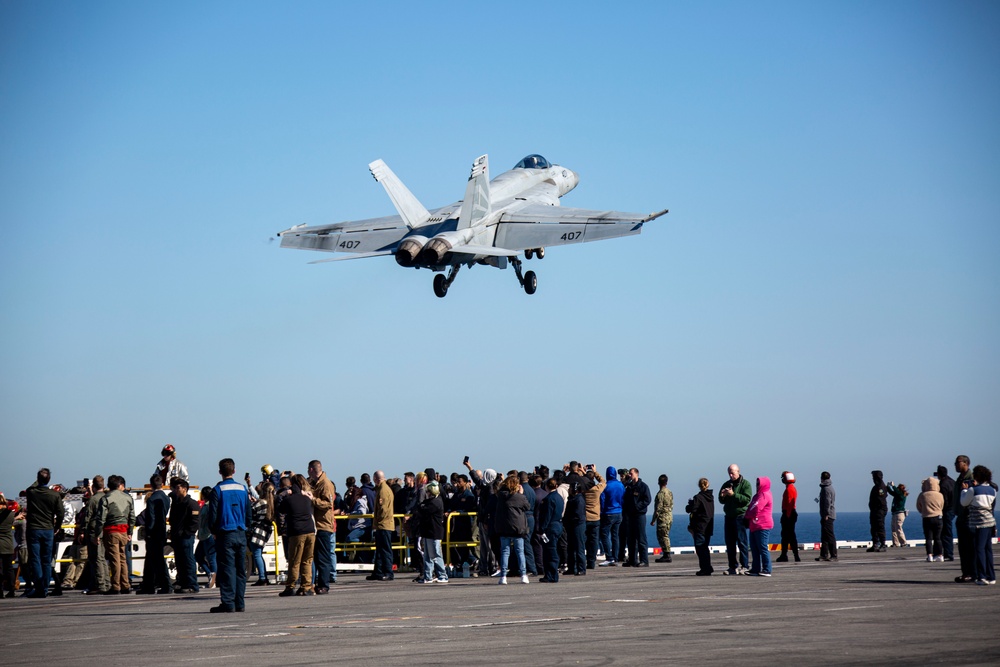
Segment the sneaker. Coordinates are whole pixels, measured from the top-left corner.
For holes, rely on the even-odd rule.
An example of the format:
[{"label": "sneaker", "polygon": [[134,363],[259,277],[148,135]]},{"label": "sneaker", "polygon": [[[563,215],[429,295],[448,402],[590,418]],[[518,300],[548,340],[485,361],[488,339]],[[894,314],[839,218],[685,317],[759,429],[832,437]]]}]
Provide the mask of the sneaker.
[{"label": "sneaker", "polygon": [[493,577],[497,577],[501,575],[501,570],[498,569],[489,576]]},{"label": "sneaker", "polygon": [[498,581],[499,586],[500,585],[507,585],[507,580],[506,576],[501,576]]},{"label": "sneaker", "polygon": [[617,566],[617,562],[613,560],[609,560],[598,564],[598,567],[603,567],[610,566],[612,567]]},{"label": "sneaker", "polygon": [[932,555],[928,554],[926,557],[926,562],[934,562],[934,558]]},{"label": "sneaker", "polygon": [[419,584],[423,584],[432,583],[428,580],[423,578],[424,577],[419,577],[415,579],[414,578],[413,582]]},{"label": "sneaker", "polygon": [[521,583],[524,584],[529,584],[529,578],[527,574],[521,576]]},{"label": "sneaker", "polygon": [[933,560],[936,562],[944,562],[944,560],[945,560],[943,556],[938,556]]},{"label": "sneaker", "polygon": [[989,585],[994,585],[996,584],[996,580],[995,579],[993,580],[986,580],[986,584]]},{"label": "sneaker", "polygon": [[975,582],[977,585],[981,585],[983,586],[988,585],[988,582],[987,581],[983,579],[980,579]]},{"label": "sneaker", "polygon": [[436,583],[441,584],[445,584],[449,583],[449,579],[444,577],[440,577],[436,579]]},{"label": "sneaker", "polygon": [[773,575],[770,573],[766,573],[762,572],[761,574],[760,572],[760,576],[765,577],[770,577]]},{"label": "sneaker", "polygon": [[731,570],[727,570],[723,572],[723,575],[731,576],[739,574],[737,569],[733,569]]}]

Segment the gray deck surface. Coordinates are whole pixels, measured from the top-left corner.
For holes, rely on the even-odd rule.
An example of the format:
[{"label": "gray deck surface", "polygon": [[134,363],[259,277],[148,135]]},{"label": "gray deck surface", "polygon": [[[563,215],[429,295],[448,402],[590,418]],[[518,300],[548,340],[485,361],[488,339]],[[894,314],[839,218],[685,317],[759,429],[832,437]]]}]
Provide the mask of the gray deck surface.
[{"label": "gray deck surface", "polygon": [[779,664],[1000,664],[1000,587],[954,583],[958,562],[925,563],[922,548],[881,554],[842,549],[839,564],[816,563],[809,551],[801,564],[776,564],[773,578],[721,576],[725,556],[714,556],[715,576],[693,577],[697,562],[693,555],[676,556],[672,564],[652,563],[648,569],[600,568],[584,577],[563,577],[559,584],[497,584],[495,579],[454,579],[447,585],[416,585],[409,574],[398,574],[394,582],[367,582],[361,574],[342,574],[328,596],[278,598],[279,587],[249,587],[245,614],[208,614],[208,608],[218,603],[218,592],[204,590],[196,596],[85,596],[77,591],[46,600],[0,599],[1,654],[4,664],[81,664],[166,665],[222,660],[227,664],[409,664],[529,664],[536,665]]}]

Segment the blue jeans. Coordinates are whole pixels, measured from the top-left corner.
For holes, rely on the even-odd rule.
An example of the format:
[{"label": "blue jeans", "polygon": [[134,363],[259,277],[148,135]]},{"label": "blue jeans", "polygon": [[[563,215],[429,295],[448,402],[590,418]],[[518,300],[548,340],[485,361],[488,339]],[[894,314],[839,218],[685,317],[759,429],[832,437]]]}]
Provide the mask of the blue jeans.
[{"label": "blue jeans", "polygon": [[769,528],[750,532],[750,545],[752,553],[752,565],[750,569],[750,573],[759,573],[770,574],[772,571],[768,541],[770,531]]},{"label": "blue jeans", "polygon": [[332,563],[332,550],[331,544],[335,543],[335,534],[329,531],[317,530],[314,549],[314,562],[316,574],[315,575],[314,586],[317,588],[329,588],[330,582],[333,581],[331,573]]},{"label": "blue jeans", "polygon": [[973,531],[975,542],[975,572],[974,576],[976,580],[995,581],[996,577],[995,574],[992,541],[992,535],[994,528],[993,526],[984,528],[978,528]]},{"label": "blue jeans", "polygon": [[209,536],[208,538],[199,540],[195,552],[195,557],[196,561],[206,575],[214,574],[217,570],[217,565],[215,544],[215,540],[214,536]]},{"label": "blue jeans", "polygon": [[[749,550],[749,531],[743,521],[743,515],[737,516],[730,516],[726,515],[724,526],[728,560],[728,568],[731,572],[736,570],[738,564],[746,570],[749,566],[748,554]],[[737,546],[739,551],[739,559],[737,562]]]},{"label": "blue jeans", "polygon": [[615,514],[603,514],[601,517],[601,540],[603,552],[606,560],[612,562],[617,561],[617,555],[619,552],[619,531],[622,518],[621,513]]},{"label": "blue jeans", "polygon": [[439,579],[447,580],[447,575],[443,558],[441,540],[426,538],[420,538],[423,545],[423,578],[428,581],[436,577]]},{"label": "blue jeans", "polygon": [[249,547],[251,552],[254,568],[259,579],[266,580],[267,578],[265,562],[263,556],[263,546],[254,545]]},{"label": "blue jeans", "polygon": [[501,550],[500,577],[506,577],[511,547],[513,546],[518,563],[518,570],[520,575],[526,575],[527,571],[525,562],[524,547],[524,538],[520,537],[511,537],[501,536]]},{"label": "blue jeans", "polygon": [[172,542],[177,570],[176,581],[176,587],[183,589],[192,589],[196,592],[200,591],[197,576],[197,567],[194,555],[194,535],[173,538]]},{"label": "blue jeans", "polygon": [[27,537],[29,554],[32,590],[34,595],[45,597],[51,579],[52,567],[52,553],[54,541],[54,530],[27,529]]},{"label": "blue jeans", "polygon": [[242,529],[232,531],[221,531],[216,536],[216,546],[218,570],[217,583],[220,590],[220,597],[222,606],[228,608],[243,609],[245,605],[244,597],[247,577],[246,572],[245,554],[246,550],[246,534]]},{"label": "blue jeans", "polygon": [[715,571],[711,563],[711,553],[709,547],[710,538],[701,533],[693,533],[694,548],[699,560],[699,572],[706,574],[710,574]]}]

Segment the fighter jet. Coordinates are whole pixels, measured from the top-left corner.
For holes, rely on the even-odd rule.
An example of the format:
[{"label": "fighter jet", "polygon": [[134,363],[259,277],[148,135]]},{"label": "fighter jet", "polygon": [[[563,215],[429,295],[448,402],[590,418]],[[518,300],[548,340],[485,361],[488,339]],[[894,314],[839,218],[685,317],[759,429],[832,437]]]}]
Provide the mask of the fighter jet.
[{"label": "fighter jet", "polygon": [[400,266],[434,271],[433,293],[444,298],[462,266],[489,265],[503,270],[512,265],[518,282],[528,295],[536,293],[538,279],[534,271],[522,272],[521,253],[526,260],[543,259],[547,247],[601,240],[640,233],[643,225],[669,211],[641,214],[562,207],[559,199],[577,186],[580,177],[572,170],[552,164],[539,154],[529,155],[490,182],[487,154],[474,160],[464,199],[429,212],[380,158],[368,165],[373,178],[383,186],[399,215],[314,226],[299,225],[278,233],[281,247],[342,253],[336,257],[312,263],[393,255]]}]

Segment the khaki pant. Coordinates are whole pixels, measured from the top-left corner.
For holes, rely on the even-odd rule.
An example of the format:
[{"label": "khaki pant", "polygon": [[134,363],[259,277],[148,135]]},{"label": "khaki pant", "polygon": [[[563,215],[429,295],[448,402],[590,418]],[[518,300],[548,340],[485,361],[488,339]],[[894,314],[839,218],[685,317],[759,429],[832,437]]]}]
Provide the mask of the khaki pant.
[{"label": "khaki pant", "polygon": [[907,514],[901,512],[892,514],[892,542],[893,546],[906,546],[906,537],[903,529],[903,525],[906,515]]},{"label": "khaki pant", "polygon": [[312,565],[315,542],[315,534],[308,534],[288,537],[288,572],[285,586],[293,589],[301,575],[302,589],[307,590],[312,590]]},{"label": "khaki pant", "polygon": [[62,584],[63,588],[68,589],[75,588],[80,578],[84,571],[87,560],[88,553],[88,549],[87,545],[73,544],[66,552],[73,558],[74,562],[69,564],[65,571]]},{"label": "khaki pant", "polygon": [[128,534],[121,532],[109,532],[104,533],[103,537],[106,555],[110,572],[110,586],[112,591],[130,590],[128,567],[126,553],[128,546]]}]

